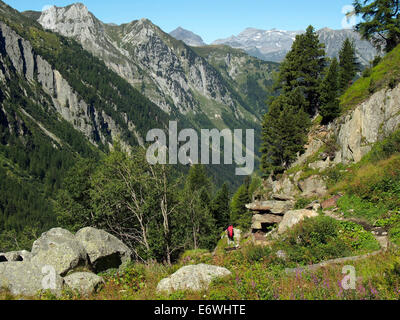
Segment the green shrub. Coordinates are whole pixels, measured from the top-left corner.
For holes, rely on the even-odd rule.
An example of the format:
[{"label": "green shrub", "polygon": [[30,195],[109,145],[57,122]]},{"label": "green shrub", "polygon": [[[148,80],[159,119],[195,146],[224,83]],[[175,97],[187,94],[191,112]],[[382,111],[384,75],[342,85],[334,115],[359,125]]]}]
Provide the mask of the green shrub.
[{"label": "green shrub", "polygon": [[370,77],[372,73],[372,69],[371,68],[367,68],[363,71],[362,76],[362,77],[366,78]]},{"label": "green shrub", "polygon": [[287,253],[288,259],[288,263],[303,264],[317,263],[325,260],[355,255],[361,253],[375,250],[379,248],[379,245],[372,235],[366,231],[360,226],[354,223],[348,222],[341,222],[326,216],[318,216],[318,217],[306,219],[291,230],[274,247],[275,250],[282,249]]},{"label": "green shrub", "polygon": [[371,77],[368,90],[370,94],[372,94],[376,92],[377,90],[377,86],[375,80],[372,78]]},{"label": "green shrub", "polygon": [[394,227],[390,229],[389,234],[390,240],[397,245],[400,245],[400,223],[399,223],[394,226]]},{"label": "green shrub", "polygon": [[180,263],[187,264],[189,264],[210,263],[212,257],[209,251],[205,249],[199,249],[195,250],[188,250],[183,253],[180,259],[179,258]]},{"label": "green shrub", "polygon": [[400,153],[400,130],[397,130],[381,141],[374,144],[370,152],[363,158],[361,163],[374,162],[386,159],[395,154]]},{"label": "green shrub", "polygon": [[262,261],[262,260],[271,256],[272,252],[272,250],[268,247],[258,246],[254,245],[250,245],[245,249],[244,253],[246,258],[250,263]]},{"label": "green shrub", "polygon": [[399,83],[399,79],[395,77],[392,77],[389,81],[388,86],[390,89],[394,89],[397,85]]},{"label": "green shrub", "polygon": [[342,221],[340,224],[339,236],[347,245],[351,246],[354,250],[359,252],[379,250],[380,246],[372,234],[364,229],[363,227],[358,224],[352,222]]},{"label": "green shrub", "polygon": [[302,209],[304,209],[309,203],[310,205],[310,201],[309,199],[301,198],[297,200],[294,207],[295,210]]},{"label": "green shrub", "polygon": [[387,212],[387,210],[384,205],[378,205],[363,199],[356,195],[349,195],[347,194],[339,199],[337,203],[338,207],[342,210],[346,217],[353,216],[364,218],[369,221],[373,222]]},{"label": "green shrub", "polygon": [[376,56],[372,62],[372,67],[376,67],[382,60],[382,57],[380,56]]},{"label": "green shrub", "polygon": [[327,177],[328,185],[332,186],[336,184],[343,179],[346,175],[346,173],[345,168],[343,164],[338,164],[338,165],[331,167],[327,169],[323,172],[324,176]]}]

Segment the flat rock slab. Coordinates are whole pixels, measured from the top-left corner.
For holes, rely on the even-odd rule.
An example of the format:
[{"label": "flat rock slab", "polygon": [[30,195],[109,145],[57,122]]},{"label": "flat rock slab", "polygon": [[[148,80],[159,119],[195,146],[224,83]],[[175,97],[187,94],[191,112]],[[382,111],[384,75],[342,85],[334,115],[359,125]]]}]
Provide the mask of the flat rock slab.
[{"label": "flat rock slab", "polygon": [[252,224],[251,228],[254,230],[259,230],[263,229],[262,226],[262,224],[277,224],[281,222],[283,218],[283,217],[279,215],[269,214],[257,214],[253,216],[252,220]]},{"label": "flat rock slab", "polygon": [[157,292],[166,292],[170,293],[174,291],[181,290],[200,291],[208,288],[213,279],[218,278],[225,277],[231,275],[231,273],[228,269],[220,267],[210,265],[202,264],[194,265],[186,266],[180,269],[169,277],[164,279],[160,281],[157,287]]},{"label": "flat rock slab", "polygon": [[284,214],[285,212],[290,210],[294,208],[295,203],[292,201],[281,201],[272,200],[268,201],[262,201],[251,203],[246,205],[246,208],[252,211],[265,212],[269,212],[273,214]]},{"label": "flat rock slab", "polygon": [[28,297],[32,297],[36,295],[41,291],[49,289],[55,296],[60,296],[63,288],[64,281],[56,272],[52,272],[42,266],[39,266],[30,262],[7,262],[3,263],[0,263],[0,287],[7,289],[14,295],[20,295]]}]

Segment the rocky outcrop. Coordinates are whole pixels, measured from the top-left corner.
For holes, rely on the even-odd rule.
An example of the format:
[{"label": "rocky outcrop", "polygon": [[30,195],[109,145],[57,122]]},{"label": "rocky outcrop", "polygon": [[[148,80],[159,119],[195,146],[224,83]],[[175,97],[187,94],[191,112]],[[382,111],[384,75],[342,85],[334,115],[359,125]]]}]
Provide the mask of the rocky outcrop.
[{"label": "rocky outcrop", "polygon": [[230,276],[231,272],[225,268],[210,265],[202,264],[194,265],[186,266],[180,269],[169,277],[164,279],[160,281],[157,287],[157,292],[165,292],[170,293],[179,290],[200,291],[208,288],[213,279],[225,277]]},{"label": "rocky outcrop", "polygon": [[79,272],[66,276],[64,279],[65,283],[71,290],[76,291],[81,294],[87,296],[97,292],[103,287],[105,283],[102,277],[96,275],[92,273],[84,272]]},{"label": "rocky outcrop", "polygon": [[269,225],[278,224],[282,221],[283,217],[278,215],[268,214],[254,214],[252,220],[252,224],[251,229],[256,230],[262,230],[264,225]]},{"label": "rocky outcrop", "polygon": [[104,231],[89,227],[80,230],[76,233],[75,238],[77,240],[83,245],[88,255],[91,265],[96,273],[104,271],[111,268],[118,268],[130,262],[132,253],[130,249],[127,246],[114,236]]},{"label": "rocky outcrop", "polygon": [[298,185],[302,192],[301,196],[307,198],[318,197],[322,197],[327,193],[327,189],[326,184],[323,179],[319,176],[318,175],[314,175],[312,176],[305,179],[306,180],[299,181]]},{"label": "rocky outcrop", "polygon": [[336,162],[359,162],[363,156],[371,150],[372,145],[397,129],[400,124],[400,85],[392,89],[383,89],[375,93],[366,101],[357,106],[354,110],[350,111],[347,115],[343,116],[334,122],[329,128],[337,137],[337,144],[341,147],[336,156]]},{"label": "rocky outcrop", "polygon": [[290,211],[286,212],[281,223],[279,225],[278,230],[278,234],[282,234],[284,233],[295,225],[302,221],[306,218],[310,218],[318,216],[318,214],[316,211],[308,210],[292,210],[294,211]]},{"label": "rocky outcrop", "polygon": [[293,209],[294,205],[294,201],[277,201],[271,200],[269,201],[259,201],[252,203],[246,205],[246,208],[252,211],[268,213],[268,212],[277,215],[282,215],[287,211]]},{"label": "rocky outcrop", "polygon": [[291,177],[286,175],[280,179],[276,180],[268,179],[267,183],[268,183],[272,190],[272,193],[275,198],[278,197],[283,199],[288,198],[292,198],[296,196],[300,193],[300,191],[296,185],[295,181],[295,177]]}]

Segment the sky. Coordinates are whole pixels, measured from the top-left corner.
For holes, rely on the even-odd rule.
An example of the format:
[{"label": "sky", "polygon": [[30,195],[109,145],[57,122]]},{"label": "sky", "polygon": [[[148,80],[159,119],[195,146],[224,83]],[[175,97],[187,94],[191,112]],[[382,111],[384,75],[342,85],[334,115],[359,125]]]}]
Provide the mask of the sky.
[{"label": "sky", "polygon": [[41,11],[45,6],[54,5],[61,7],[77,2],[83,2],[93,14],[103,22],[120,24],[143,18],[149,19],[166,32],[170,32],[179,26],[189,30],[201,36],[207,44],[217,39],[226,38],[239,33],[249,27],[268,30],[274,28],[282,30],[305,30],[307,26],[311,24],[317,29],[328,27],[332,29],[342,29],[342,22],[346,15],[342,12],[343,8],[352,4],[353,0],[113,0],[109,1],[95,0],[5,0],[7,4],[20,11],[30,10]]}]

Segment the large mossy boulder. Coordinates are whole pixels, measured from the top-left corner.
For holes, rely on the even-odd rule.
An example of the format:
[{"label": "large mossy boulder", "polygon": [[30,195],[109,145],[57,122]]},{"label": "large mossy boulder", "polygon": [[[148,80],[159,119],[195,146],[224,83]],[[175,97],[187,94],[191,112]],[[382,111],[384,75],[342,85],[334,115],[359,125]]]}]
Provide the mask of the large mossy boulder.
[{"label": "large mossy boulder", "polygon": [[48,269],[43,266],[28,262],[5,262],[0,264],[0,287],[9,290],[11,294],[18,296],[33,297],[42,291],[49,290],[57,296],[60,296],[62,292],[64,281],[57,273],[51,273]]},{"label": "large mossy boulder", "polygon": [[34,242],[32,249],[33,258],[31,260],[34,264],[46,266],[45,265],[54,267],[56,271],[59,275],[64,276],[70,272],[80,267],[87,267],[89,262],[87,253],[83,245],[79,241],[75,239],[74,235],[68,231],[60,228],[55,228],[41,235],[41,237]]},{"label": "large mossy boulder", "polygon": [[183,267],[169,277],[164,279],[160,281],[157,287],[157,292],[165,292],[170,293],[179,290],[200,291],[208,288],[213,279],[218,278],[229,276],[232,274],[228,269],[216,266],[204,264],[199,264],[197,265],[191,265]]},{"label": "large mossy boulder", "polygon": [[98,273],[109,269],[123,267],[131,261],[132,252],[124,243],[114,236],[104,231],[89,227],[80,230],[76,233],[75,238],[78,241],[83,245],[88,255],[90,263],[94,271]]}]

